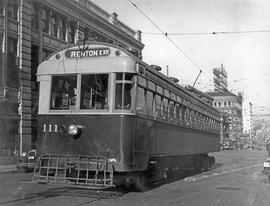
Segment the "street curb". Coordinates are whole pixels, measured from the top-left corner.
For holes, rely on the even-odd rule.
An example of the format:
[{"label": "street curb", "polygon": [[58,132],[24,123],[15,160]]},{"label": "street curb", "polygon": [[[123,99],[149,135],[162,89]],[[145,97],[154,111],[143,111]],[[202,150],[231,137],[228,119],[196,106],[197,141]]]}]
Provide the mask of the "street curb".
[{"label": "street curb", "polygon": [[0,165],[0,173],[10,172],[17,171],[16,165]]}]

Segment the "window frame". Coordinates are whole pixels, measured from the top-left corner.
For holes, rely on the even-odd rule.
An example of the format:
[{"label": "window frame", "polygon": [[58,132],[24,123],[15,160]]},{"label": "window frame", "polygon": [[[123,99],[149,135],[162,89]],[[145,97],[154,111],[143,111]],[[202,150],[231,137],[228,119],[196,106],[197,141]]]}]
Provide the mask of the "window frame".
[{"label": "window frame", "polygon": [[[137,80],[134,80],[137,78],[135,73],[118,72],[114,72],[112,77],[114,86],[114,91],[112,92],[113,96],[113,98],[112,111],[116,113],[128,112],[129,113],[135,113],[137,105],[137,102],[135,102],[135,99],[137,99]],[[122,109],[117,109],[115,104],[116,102],[116,85],[118,84],[122,84],[122,105],[125,100],[124,98],[125,94],[125,85],[131,85],[130,94],[130,109],[126,109],[120,108]],[[126,79],[125,80],[126,74],[131,75],[132,75],[131,81]],[[122,74],[122,79],[118,80],[117,79],[117,74]],[[144,104],[144,114],[145,112],[145,102]],[[135,94],[131,94],[135,92]]]},{"label": "window frame", "polygon": [[[98,112],[107,112],[111,111],[110,106],[111,108],[110,97],[111,93],[110,80],[111,78],[110,73],[80,73],[82,74],[78,74],[79,87],[77,88],[78,90],[78,98],[81,98],[79,99],[78,100],[78,111],[83,112],[91,112],[89,113]],[[108,108],[100,109],[87,109],[89,108],[83,109],[81,107],[82,89],[82,81],[83,75],[103,75],[108,75],[107,84],[107,92],[108,90],[107,96],[107,100]]]},{"label": "window frame", "polygon": [[[42,32],[47,33],[45,34],[49,34],[49,17],[50,13],[49,13],[48,9],[43,7],[42,9],[41,7],[41,28]],[[43,12],[45,12],[44,14],[46,15],[44,18]]]},{"label": "window frame", "polygon": [[[49,111],[52,112],[59,111],[63,112],[61,111],[67,112],[74,111],[78,111],[78,100],[79,96],[78,89],[79,83],[78,74],[57,74],[55,75],[51,75],[50,90],[49,107]],[[52,109],[52,95],[53,77],[63,77],[65,76],[76,76],[76,87],[77,91],[75,104],[74,109]]]}]

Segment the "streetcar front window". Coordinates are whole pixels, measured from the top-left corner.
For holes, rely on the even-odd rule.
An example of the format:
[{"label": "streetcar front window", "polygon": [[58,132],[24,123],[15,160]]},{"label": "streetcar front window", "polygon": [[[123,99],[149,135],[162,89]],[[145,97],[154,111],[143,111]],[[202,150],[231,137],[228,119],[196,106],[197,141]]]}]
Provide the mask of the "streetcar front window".
[{"label": "streetcar front window", "polygon": [[52,79],[50,108],[53,110],[64,110],[75,109],[76,105],[77,91],[77,76],[75,75],[68,75],[70,76],[64,75],[66,76],[53,76]]},{"label": "streetcar front window", "polygon": [[107,74],[89,74],[85,75],[82,75],[81,80],[81,94],[80,109],[101,110],[108,109],[108,81],[109,75]]},{"label": "streetcar front window", "polygon": [[134,86],[132,82],[133,74],[125,73],[117,73],[116,76],[116,80],[115,99],[115,109],[120,110],[118,109],[125,110],[131,110],[132,108],[132,98],[131,100],[132,94],[132,90]]}]

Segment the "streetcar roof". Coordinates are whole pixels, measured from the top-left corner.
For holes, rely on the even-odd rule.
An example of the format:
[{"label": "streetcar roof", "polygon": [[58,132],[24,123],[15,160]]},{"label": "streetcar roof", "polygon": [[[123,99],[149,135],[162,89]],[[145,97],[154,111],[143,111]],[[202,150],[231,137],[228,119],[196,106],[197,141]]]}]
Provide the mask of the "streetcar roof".
[{"label": "streetcar roof", "polygon": [[180,90],[187,95],[196,99],[204,105],[209,108],[218,113],[220,112],[214,108],[195,95],[187,89],[176,83],[172,80],[154,69],[150,68],[150,66],[135,56],[131,54],[126,50],[115,45],[110,44],[101,42],[90,42],[85,44],[84,49],[81,48],[77,45],[73,45],[65,47],[57,51],[52,54],[44,61],[39,65],[37,73],[38,76],[47,75],[63,74],[86,73],[108,73],[115,72],[136,73],[136,62],[140,62],[148,71],[150,71],[160,78],[164,80]]},{"label": "streetcar roof", "polygon": [[83,73],[98,73],[121,72],[136,73],[135,63],[135,59],[130,57],[128,52],[114,45],[106,44],[102,43],[88,43],[81,47],[81,48],[77,45],[70,46],[62,49],[55,52],[39,65],[37,75],[60,74]]}]

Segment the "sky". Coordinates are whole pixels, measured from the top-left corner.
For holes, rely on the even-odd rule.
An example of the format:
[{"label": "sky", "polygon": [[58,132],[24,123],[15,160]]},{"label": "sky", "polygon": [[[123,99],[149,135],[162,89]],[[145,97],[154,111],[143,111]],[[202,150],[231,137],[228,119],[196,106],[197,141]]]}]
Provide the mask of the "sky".
[{"label": "sky", "polygon": [[269,31],[269,32],[261,32],[197,35],[171,35],[169,36],[181,50],[183,53],[178,50],[164,35],[159,35],[160,31],[152,24],[127,0],[91,0],[95,3],[108,12],[116,12],[118,15],[118,19],[133,29],[142,31],[142,42],[145,46],[143,50],[143,59],[146,63],[158,65],[164,68],[162,73],[166,73],[166,65],[169,69],[169,75],[178,78],[181,84],[193,84],[201,68],[202,72],[195,87],[203,91],[207,91],[213,87],[213,76],[212,72],[213,68],[218,67],[223,64],[228,75],[228,89],[234,93],[243,92],[244,96],[255,106],[270,106],[270,14],[269,10],[270,6],[270,0],[160,0],[131,0],[141,10],[165,33],[199,33],[224,32],[257,31]]}]

